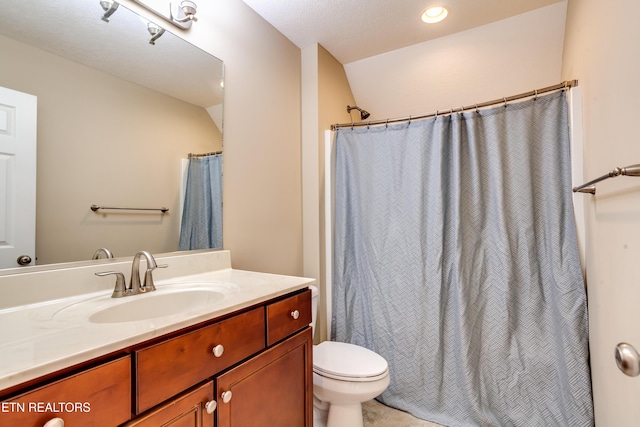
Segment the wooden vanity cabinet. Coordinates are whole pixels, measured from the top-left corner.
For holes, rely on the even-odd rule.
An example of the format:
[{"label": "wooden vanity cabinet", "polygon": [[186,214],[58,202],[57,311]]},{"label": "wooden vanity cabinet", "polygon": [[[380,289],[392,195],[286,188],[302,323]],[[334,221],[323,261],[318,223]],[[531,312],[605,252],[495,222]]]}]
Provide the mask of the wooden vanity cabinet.
[{"label": "wooden vanity cabinet", "polygon": [[[244,312],[149,346],[134,349],[135,395],[134,404],[138,417],[125,426],[209,427],[215,422],[216,427],[313,427],[313,399],[311,312],[311,292],[304,290],[278,299]],[[194,391],[178,394],[183,390],[202,381],[208,381]],[[222,345],[225,351],[216,355],[217,345]]]},{"label": "wooden vanity cabinet", "polygon": [[253,307],[220,320],[215,319],[196,327],[123,350],[127,355],[1,402],[4,406],[26,402],[90,402],[90,412],[75,411],[67,414],[11,411],[0,413],[0,427],[39,427],[55,417],[63,418],[65,426],[144,427],[168,426],[175,427],[312,427],[312,366],[311,295],[310,290],[303,290]]}]

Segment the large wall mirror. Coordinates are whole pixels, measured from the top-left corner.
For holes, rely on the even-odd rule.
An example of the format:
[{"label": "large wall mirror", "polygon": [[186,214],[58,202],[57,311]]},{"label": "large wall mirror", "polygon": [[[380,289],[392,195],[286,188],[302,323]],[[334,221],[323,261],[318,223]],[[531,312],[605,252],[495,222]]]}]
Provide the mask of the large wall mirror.
[{"label": "large wall mirror", "polygon": [[[223,62],[170,32],[179,31],[159,18],[157,24],[167,30],[152,44],[147,21],[122,5],[105,22],[102,18],[105,13],[99,0],[4,0],[0,12],[0,86],[37,96],[36,265],[89,260],[98,248],[106,247],[117,257],[130,256],[143,249],[155,254],[177,251],[181,215],[184,162],[188,155],[222,151]],[[152,211],[91,211],[91,205],[122,207],[168,208],[168,212]]]}]

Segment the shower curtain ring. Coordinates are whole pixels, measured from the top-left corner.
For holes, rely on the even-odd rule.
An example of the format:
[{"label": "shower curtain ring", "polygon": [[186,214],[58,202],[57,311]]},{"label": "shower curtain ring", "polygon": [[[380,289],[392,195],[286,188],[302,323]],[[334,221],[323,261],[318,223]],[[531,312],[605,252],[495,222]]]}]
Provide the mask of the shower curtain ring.
[{"label": "shower curtain ring", "polygon": [[507,108],[507,101],[505,96],[503,99],[504,103],[504,107]]},{"label": "shower curtain ring", "polygon": [[388,125],[389,119],[387,119],[385,125],[386,130],[388,127]]},{"label": "shower curtain ring", "polygon": [[538,95],[537,89],[535,89],[534,92],[534,101],[538,100],[537,99]]},{"label": "shower curtain ring", "polygon": [[409,116],[408,125],[412,124],[411,123],[412,117],[411,115]]},{"label": "shower curtain ring", "polygon": [[436,110],[435,117],[434,115],[434,120],[437,120],[439,114],[439,110]]}]

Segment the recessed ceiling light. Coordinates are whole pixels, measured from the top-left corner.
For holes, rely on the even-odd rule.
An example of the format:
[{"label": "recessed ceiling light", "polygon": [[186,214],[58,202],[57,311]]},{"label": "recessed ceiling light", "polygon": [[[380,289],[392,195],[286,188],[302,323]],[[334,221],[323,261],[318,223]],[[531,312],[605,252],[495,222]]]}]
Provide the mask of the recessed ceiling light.
[{"label": "recessed ceiling light", "polygon": [[448,15],[448,11],[445,7],[439,6],[434,6],[426,9],[422,15],[423,22],[428,23],[436,23],[441,21],[445,19]]}]

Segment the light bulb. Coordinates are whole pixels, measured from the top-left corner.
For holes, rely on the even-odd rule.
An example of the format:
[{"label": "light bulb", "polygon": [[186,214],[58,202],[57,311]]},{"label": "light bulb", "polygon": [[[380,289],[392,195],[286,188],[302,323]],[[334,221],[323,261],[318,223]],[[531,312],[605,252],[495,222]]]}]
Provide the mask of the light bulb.
[{"label": "light bulb", "polygon": [[445,7],[439,6],[434,6],[426,9],[422,15],[422,21],[426,23],[436,23],[441,21],[445,19],[448,15],[448,11]]}]

